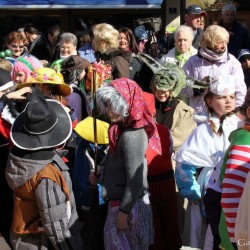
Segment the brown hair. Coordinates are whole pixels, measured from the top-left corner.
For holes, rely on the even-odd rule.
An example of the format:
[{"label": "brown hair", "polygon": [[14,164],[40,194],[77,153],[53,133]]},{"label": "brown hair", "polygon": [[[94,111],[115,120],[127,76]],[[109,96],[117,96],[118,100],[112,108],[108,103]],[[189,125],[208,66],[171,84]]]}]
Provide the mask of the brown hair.
[{"label": "brown hair", "polygon": [[[226,117],[230,116],[239,112],[239,108],[235,108],[235,109],[227,113],[222,115],[220,118],[220,126],[218,130],[218,132],[215,125],[213,121],[211,120],[210,119],[213,113],[215,113],[214,109],[208,105],[207,101],[212,98],[215,94],[211,92],[212,91],[208,88],[205,92],[203,98],[208,114],[209,114],[210,126],[212,130],[215,134],[221,135],[223,132],[222,126],[224,121]],[[249,107],[250,105],[250,101],[249,102]],[[250,99],[250,95],[249,98]]]},{"label": "brown hair", "polygon": [[5,47],[7,44],[16,43],[23,42],[24,44],[26,43],[26,39],[23,37],[21,33],[17,31],[12,31],[14,32],[9,33],[6,38],[5,41]]},{"label": "brown hair", "polygon": [[132,30],[127,27],[123,27],[119,29],[119,33],[124,33],[129,43],[129,47],[130,51],[136,53],[134,54],[138,54],[139,50],[138,45],[136,41],[135,37],[132,31]]}]

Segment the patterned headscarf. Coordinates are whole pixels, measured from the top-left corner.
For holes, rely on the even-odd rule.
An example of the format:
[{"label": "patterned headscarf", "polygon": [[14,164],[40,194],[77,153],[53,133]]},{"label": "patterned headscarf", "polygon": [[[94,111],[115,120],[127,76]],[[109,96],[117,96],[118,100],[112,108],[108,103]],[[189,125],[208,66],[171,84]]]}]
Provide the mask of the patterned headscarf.
[{"label": "patterned headscarf", "polygon": [[142,90],[137,83],[132,80],[125,78],[121,78],[115,80],[111,82],[111,85],[121,94],[124,99],[128,104],[128,111],[129,115],[123,124],[124,125],[113,124],[110,126],[109,131],[110,149],[112,150],[115,148],[116,138],[118,138],[122,130],[126,128],[144,128],[147,134],[149,139],[149,143],[153,150],[160,154],[161,154],[161,145],[159,136],[156,127],[155,123],[151,114],[144,99]]}]

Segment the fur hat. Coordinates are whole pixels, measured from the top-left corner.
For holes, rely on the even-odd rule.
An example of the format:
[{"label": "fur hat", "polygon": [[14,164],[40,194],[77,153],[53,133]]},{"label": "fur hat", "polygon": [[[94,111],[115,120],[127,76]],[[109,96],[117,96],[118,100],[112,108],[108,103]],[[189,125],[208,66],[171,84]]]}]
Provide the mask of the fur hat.
[{"label": "fur hat", "polygon": [[8,71],[4,69],[0,68],[0,91],[2,91],[6,90],[11,87],[15,85],[14,84],[12,80],[11,73]]},{"label": "fur hat", "polygon": [[50,148],[54,148],[61,145],[67,141],[70,136],[72,132],[72,125],[71,120],[69,114],[59,102],[55,100],[49,99],[46,100],[43,96],[34,96],[31,100],[27,105],[25,109],[15,120],[11,128],[11,132],[10,134],[12,142],[19,148],[27,150],[36,150]]}]

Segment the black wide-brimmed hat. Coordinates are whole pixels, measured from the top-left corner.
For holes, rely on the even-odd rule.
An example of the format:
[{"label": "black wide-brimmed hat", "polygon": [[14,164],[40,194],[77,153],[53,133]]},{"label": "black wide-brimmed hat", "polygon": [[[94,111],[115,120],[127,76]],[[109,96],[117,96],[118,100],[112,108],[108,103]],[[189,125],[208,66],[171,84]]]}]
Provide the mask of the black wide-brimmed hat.
[{"label": "black wide-brimmed hat", "polygon": [[34,96],[31,100],[27,105],[23,112],[17,117],[12,126],[10,135],[13,142],[17,147],[22,149],[29,150],[37,150],[41,149],[54,148],[63,144],[67,141],[70,136],[72,132],[72,125],[70,117],[68,113],[62,105],[58,101],[50,99],[46,99],[42,96]]}]

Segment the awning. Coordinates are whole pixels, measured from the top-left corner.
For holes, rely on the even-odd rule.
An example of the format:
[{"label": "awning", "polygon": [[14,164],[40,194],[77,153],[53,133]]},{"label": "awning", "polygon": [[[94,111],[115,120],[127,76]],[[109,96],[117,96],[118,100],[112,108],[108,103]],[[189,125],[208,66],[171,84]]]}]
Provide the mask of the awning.
[{"label": "awning", "polygon": [[152,8],[156,9],[161,8],[161,3],[162,5],[163,0],[35,0],[0,0],[0,9],[42,9],[40,8],[48,9],[46,8],[61,9],[69,8],[76,9],[123,9],[121,8],[130,9],[128,8],[134,9],[138,8],[139,9],[145,9]]}]

